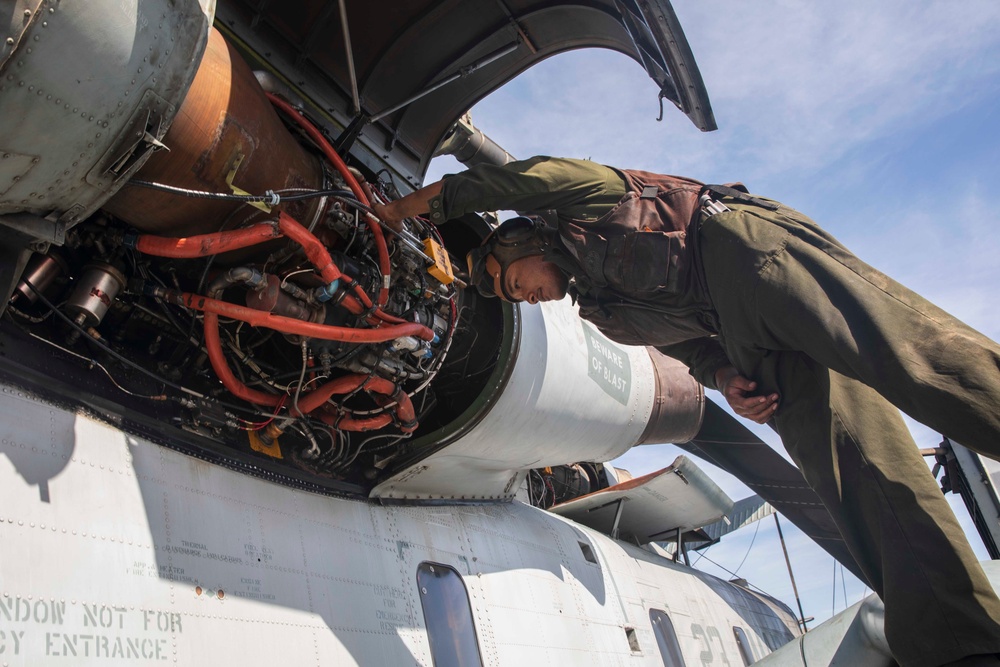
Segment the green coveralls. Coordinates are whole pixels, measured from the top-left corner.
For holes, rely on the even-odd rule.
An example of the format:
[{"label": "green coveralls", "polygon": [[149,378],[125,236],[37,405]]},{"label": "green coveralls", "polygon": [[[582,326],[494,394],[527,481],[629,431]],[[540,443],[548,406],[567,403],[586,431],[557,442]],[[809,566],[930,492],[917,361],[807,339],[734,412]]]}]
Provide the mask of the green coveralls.
[{"label": "green coveralls", "polygon": [[[969,655],[1000,653],[1000,604],[895,406],[928,426],[987,456],[1000,459],[1000,346],[866,264],[802,214],[784,207],[776,211],[723,199],[731,210],[702,220],[699,247],[712,305],[720,323],[719,336],[684,342],[662,350],[688,363],[695,378],[714,388],[714,371],[729,362],[758,384],[760,394],[778,392],[781,402],[772,422],[788,452],[828,508],[869,583],[886,605],[885,632],[896,659],[904,666],[937,665]],[[479,210],[556,210],[561,218],[596,219],[616,205],[626,188],[615,170],[585,161],[535,158],[503,167],[480,167],[446,178],[440,200],[432,203],[444,219]]]}]

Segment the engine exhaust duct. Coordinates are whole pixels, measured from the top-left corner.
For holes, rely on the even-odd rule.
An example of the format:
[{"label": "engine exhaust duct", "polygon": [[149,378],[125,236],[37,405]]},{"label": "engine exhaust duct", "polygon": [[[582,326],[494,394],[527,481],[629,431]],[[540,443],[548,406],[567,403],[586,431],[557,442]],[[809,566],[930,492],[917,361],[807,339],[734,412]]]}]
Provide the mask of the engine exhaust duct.
[{"label": "engine exhaust duct", "polygon": [[[170,150],[157,152],[137,174],[137,179],[165,183],[187,189],[227,192],[232,184],[244,191],[258,193],[285,188],[323,189],[323,174],[318,160],[308,155],[285,128],[248,65],[216,29],[211,29],[203,59],[178,115],[163,141]],[[231,201],[209,201],[129,186],[105,205],[105,209],[143,231],[171,236],[183,236],[219,231],[267,214]],[[282,204],[283,211],[308,226],[315,216],[321,200]]]}]

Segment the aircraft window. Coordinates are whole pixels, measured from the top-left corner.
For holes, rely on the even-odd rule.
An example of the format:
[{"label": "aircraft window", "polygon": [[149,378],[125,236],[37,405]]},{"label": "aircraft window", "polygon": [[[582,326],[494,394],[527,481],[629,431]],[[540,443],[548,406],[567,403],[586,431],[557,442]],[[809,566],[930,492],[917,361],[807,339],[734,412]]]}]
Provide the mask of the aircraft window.
[{"label": "aircraft window", "polygon": [[650,609],[650,618],[663,663],[665,667],[686,667],[681,651],[678,640],[671,621],[666,612],[658,609]]},{"label": "aircraft window", "polygon": [[424,562],[418,566],[417,580],[433,664],[437,667],[454,667],[481,666],[482,664],[469,597],[461,576],[450,566]]},{"label": "aircraft window", "polygon": [[747,637],[742,627],[734,626],[733,629],[735,637],[744,665],[747,667],[755,662],[751,648]]},{"label": "aircraft window", "polygon": [[632,652],[640,652],[641,650],[637,637],[635,629],[631,627],[626,627],[625,630],[626,637]]}]

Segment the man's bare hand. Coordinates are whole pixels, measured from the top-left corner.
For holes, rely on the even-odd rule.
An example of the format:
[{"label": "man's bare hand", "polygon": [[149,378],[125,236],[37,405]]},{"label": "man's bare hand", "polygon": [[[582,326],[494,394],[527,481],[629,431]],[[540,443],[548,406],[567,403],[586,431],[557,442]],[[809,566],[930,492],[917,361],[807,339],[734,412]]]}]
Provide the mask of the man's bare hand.
[{"label": "man's bare hand", "polygon": [[401,232],[403,227],[402,222],[402,218],[397,211],[398,205],[394,202],[382,203],[375,197],[369,184],[361,180],[360,185],[366,196],[374,212],[375,217],[382,221],[387,227],[397,234]]},{"label": "man's bare hand", "polygon": [[371,203],[377,217],[388,227],[397,233],[402,232],[402,218],[397,215],[392,202],[388,204]]},{"label": "man's bare hand", "polygon": [[387,226],[398,233],[402,231],[403,227],[402,220],[420,215],[430,210],[429,201],[441,193],[442,182],[438,181],[400,199],[383,204],[373,203],[372,207],[377,217]]},{"label": "man's bare hand", "polygon": [[736,414],[757,423],[764,424],[772,417],[778,406],[778,393],[763,396],[752,394],[757,386],[755,382],[741,375],[735,367],[727,366],[718,370],[715,375],[716,385]]}]

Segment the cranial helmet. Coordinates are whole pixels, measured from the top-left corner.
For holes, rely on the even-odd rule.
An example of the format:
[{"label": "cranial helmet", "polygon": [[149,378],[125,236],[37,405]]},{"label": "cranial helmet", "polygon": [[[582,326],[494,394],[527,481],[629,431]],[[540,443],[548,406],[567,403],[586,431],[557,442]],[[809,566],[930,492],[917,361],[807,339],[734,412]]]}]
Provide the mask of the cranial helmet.
[{"label": "cranial helmet", "polygon": [[538,255],[544,255],[551,246],[553,234],[543,221],[523,216],[507,219],[487,237],[480,246],[468,253],[467,260],[471,282],[484,297],[499,297],[511,302],[519,301],[507,292],[505,280],[506,269],[514,262],[523,258]]}]

